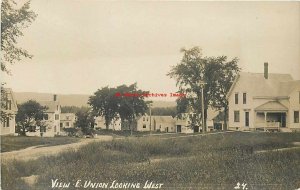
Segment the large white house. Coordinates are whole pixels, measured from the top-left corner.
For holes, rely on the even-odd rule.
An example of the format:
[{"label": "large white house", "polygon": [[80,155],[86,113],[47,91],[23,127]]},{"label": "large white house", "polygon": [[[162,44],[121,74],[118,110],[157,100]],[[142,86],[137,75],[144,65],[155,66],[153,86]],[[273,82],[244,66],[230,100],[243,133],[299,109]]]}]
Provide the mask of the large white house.
[{"label": "large white house", "polygon": [[60,116],[60,126],[61,130],[63,128],[73,128],[75,127],[75,123],[77,119],[76,115],[73,113],[61,113]]},{"label": "large white house", "polygon": [[14,135],[15,133],[15,125],[16,125],[15,121],[15,117],[18,110],[17,106],[13,93],[12,89],[8,88],[4,88],[4,96],[5,98],[3,103],[1,106],[1,110],[7,114],[7,118],[3,118],[2,122],[0,122],[0,135]]},{"label": "large white house", "polygon": [[[191,126],[192,122],[190,118],[190,114],[186,113],[183,113],[179,116],[181,117],[176,117],[176,121],[175,123],[176,127],[176,131],[174,132],[179,133],[192,133],[196,130]],[[200,126],[196,127],[198,130],[199,132],[199,127]]]},{"label": "large white house", "polygon": [[[108,130],[109,129],[119,131],[121,130],[121,118],[119,117],[114,118],[110,123],[109,126]],[[105,120],[105,118],[101,116],[97,116],[96,118],[95,116],[95,120],[94,127],[97,129],[106,129]]]},{"label": "large white house", "polygon": [[142,116],[141,116],[136,119],[136,131],[149,131],[166,132],[176,132],[175,122],[176,122],[174,118],[171,116],[150,116],[146,114]]},{"label": "large white house", "polygon": [[238,74],[230,90],[227,95],[227,97],[229,104],[229,130],[261,130],[268,131],[272,130],[285,131],[295,131],[300,130],[299,116],[300,106],[300,80],[295,80],[288,74],[272,74],[268,73],[268,63],[265,63],[264,68],[264,73],[246,73],[242,72]]},{"label": "large white house", "polygon": [[34,131],[30,131],[25,134],[28,136],[36,136],[53,137],[56,135],[60,135],[61,131],[60,126],[60,122],[61,106],[58,100],[57,99],[57,95],[54,95],[53,100],[51,101],[43,101],[39,102],[42,106],[46,106],[48,108],[47,109],[44,113],[44,118],[41,123],[43,125],[41,126],[36,126],[35,130]]}]

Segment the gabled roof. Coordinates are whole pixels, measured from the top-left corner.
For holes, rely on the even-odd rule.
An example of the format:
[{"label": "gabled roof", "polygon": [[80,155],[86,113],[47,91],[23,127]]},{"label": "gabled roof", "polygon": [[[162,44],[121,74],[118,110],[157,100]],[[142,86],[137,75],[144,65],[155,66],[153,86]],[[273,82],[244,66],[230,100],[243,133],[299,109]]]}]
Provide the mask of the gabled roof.
[{"label": "gabled roof", "polygon": [[14,94],[11,88],[4,88],[4,90],[7,96],[9,96],[9,99],[11,99],[11,111],[16,111],[14,112],[18,111],[17,104],[16,100],[15,99]]},{"label": "gabled roof", "polygon": [[209,121],[213,120],[213,118],[217,116],[219,113],[219,111],[214,109],[210,107],[207,109],[207,121]]},{"label": "gabled roof", "polygon": [[296,90],[300,91],[300,80],[293,80],[295,81],[281,82],[279,90],[280,93],[281,91],[282,95],[286,95],[287,96],[291,94],[294,90]]},{"label": "gabled roof", "polygon": [[46,110],[46,112],[54,113],[57,109],[58,106],[60,109],[60,105],[58,101],[40,101],[42,102],[38,102],[43,106],[45,106],[49,109]]},{"label": "gabled roof", "polygon": [[234,89],[237,85],[242,86],[244,86],[247,90],[247,92],[249,92],[254,96],[264,97],[268,96],[272,97],[285,96],[290,95],[285,91],[281,91],[284,85],[294,81],[290,74],[277,74],[269,73],[268,75],[268,79],[265,79],[263,73],[250,73],[242,72],[237,75],[237,76],[228,93],[226,97],[227,97],[227,100],[232,93],[233,93]]},{"label": "gabled roof", "polygon": [[[218,115],[217,115],[212,119],[215,123],[216,122],[224,121],[225,112],[223,111],[219,111]],[[228,121],[228,118],[227,119]]]},{"label": "gabled roof", "polygon": [[60,120],[75,120],[75,116],[76,117],[74,113],[61,113],[60,116]]},{"label": "gabled roof", "polygon": [[157,122],[166,123],[174,123],[175,121],[175,119],[171,116],[151,116],[153,119],[154,120]]},{"label": "gabled roof", "polygon": [[255,108],[254,110],[257,111],[288,111],[288,108],[283,105],[277,101],[270,101],[266,103]]}]

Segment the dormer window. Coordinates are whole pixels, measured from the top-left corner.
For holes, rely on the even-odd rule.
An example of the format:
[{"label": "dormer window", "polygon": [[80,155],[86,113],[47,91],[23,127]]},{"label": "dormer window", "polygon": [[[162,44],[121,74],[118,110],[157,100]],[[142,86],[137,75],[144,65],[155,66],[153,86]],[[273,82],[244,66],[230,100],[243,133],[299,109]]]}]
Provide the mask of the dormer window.
[{"label": "dormer window", "polygon": [[238,104],[238,93],[235,93],[235,104]]}]

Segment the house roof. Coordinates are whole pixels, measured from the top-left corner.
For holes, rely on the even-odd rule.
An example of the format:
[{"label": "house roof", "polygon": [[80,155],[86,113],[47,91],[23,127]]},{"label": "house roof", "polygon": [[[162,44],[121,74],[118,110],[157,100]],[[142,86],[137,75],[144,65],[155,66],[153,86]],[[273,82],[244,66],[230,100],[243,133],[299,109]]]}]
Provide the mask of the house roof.
[{"label": "house roof", "polygon": [[277,101],[270,101],[266,103],[259,106],[255,108],[255,111],[288,111],[288,108],[286,107],[282,104]]},{"label": "house roof", "polygon": [[74,113],[61,113],[60,116],[60,120],[75,120],[75,116],[76,117]]},{"label": "house roof", "polygon": [[17,104],[17,103],[14,97],[14,94],[11,88],[4,88],[4,90],[8,97],[9,96],[11,97],[9,99],[13,100],[10,102],[12,103],[11,106],[11,111],[16,111],[14,112],[18,111]]},{"label": "house roof", "polygon": [[[270,96],[272,97],[285,96],[289,95],[291,88],[293,88],[288,85],[295,82],[291,76],[290,74],[277,74],[269,73],[268,75],[268,79],[265,79],[263,73],[250,73],[243,72],[239,73],[231,87],[227,95],[227,99],[231,95],[234,89],[237,85],[247,87],[247,92],[249,92],[254,96],[263,97]],[[298,84],[297,81],[296,84]]]},{"label": "house roof", "polygon": [[280,84],[279,92],[283,93],[282,94],[287,96],[295,90],[295,89],[299,91],[300,89],[300,80],[296,80],[292,81],[282,82]]},{"label": "house roof", "polygon": [[215,116],[212,120],[216,122],[224,121],[225,112],[223,111],[219,111],[218,115]]},{"label": "house roof", "polygon": [[151,116],[153,119],[154,120],[157,122],[166,123],[174,123],[175,121],[175,119],[171,116]]},{"label": "house roof", "polygon": [[57,106],[61,107],[60,106],[60,105],[58,101],[42,101],[39,103],[43,106],[46,106],[47,108],[46,112],[50,112],[53,113],[57,110]]},{"label": "house roof", "polygon": [[207,121],[210,121],[214,119],[219,113],[219,111],[211,108],[210,106],[207,110]]}]

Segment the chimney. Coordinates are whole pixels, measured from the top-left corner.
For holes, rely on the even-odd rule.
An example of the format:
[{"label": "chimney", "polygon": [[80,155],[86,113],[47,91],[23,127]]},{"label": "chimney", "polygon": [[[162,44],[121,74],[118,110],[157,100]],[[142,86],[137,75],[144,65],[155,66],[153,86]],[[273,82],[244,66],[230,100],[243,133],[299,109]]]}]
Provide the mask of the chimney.
[{"label": "chimney", "polygon": [[54,94],[53,99],[55,101],[57,101],[57,96],[58,95]]},{"label": "chimney", "polygon": [[267,79],[268,79],[268,62],[265,62],[264,65],[264,78]]}]

